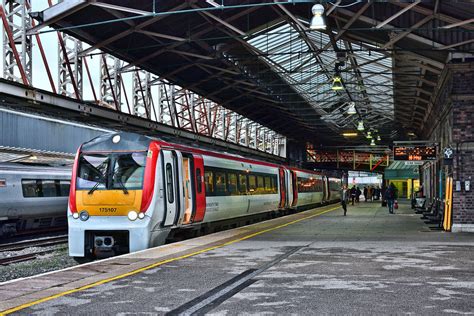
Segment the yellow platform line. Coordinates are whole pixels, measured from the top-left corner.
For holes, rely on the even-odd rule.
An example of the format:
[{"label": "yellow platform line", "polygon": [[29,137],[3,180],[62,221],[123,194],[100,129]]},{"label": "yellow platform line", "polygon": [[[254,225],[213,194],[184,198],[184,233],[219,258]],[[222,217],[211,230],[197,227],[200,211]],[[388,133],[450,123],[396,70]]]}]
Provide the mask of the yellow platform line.
[{"label": "yellow platform line", "polygon": [[200,254],[230,245],[242,241],[246,240],[265,233],[289,226],[290,225],[333,211],[340,208],[339,206],[333,208],[286,223],[277,226],[253,233],[237,239],[232,240],[222,244],[211,247],[188,254],[181,256],[160,261],[138,269],[119,275],[105,279],[77,288],[46,297],[0,312],[0,316],[6,315],[50,300],[88,289],[97,286],[113,281],[137,274],[142,272],[162,265],[168,263],[188,258]]}]

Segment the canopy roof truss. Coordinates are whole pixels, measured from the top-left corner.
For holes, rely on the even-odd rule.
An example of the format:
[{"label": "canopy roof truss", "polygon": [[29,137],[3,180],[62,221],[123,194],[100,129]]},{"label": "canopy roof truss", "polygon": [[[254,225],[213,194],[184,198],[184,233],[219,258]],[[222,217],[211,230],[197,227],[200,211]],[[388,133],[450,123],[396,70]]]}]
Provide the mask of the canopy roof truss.
[{"label": "canopy roof truss", "polygon": [[[82,56],[101,50],[127,61],[127,67],[138,66],[185,88],[200,94],[232,110],[288,137],[320,144],[344,144],[362,142],[361,138],[349,141],[341,136],[342,131],[354,130],[358,121],[363,118],[366,126],[378,130],[383,140],[403,139],[407,132],[415,131],[420,137],[425,129],[444,67],[450,60],[471,58],[474,47],[474,4],[463,2],[446,3],[438,0],[392,1],[388,3],[345,0],[325,2],[327,29],[323,31],[309,31],[312,1],[284,4],[275,1],[227,0],[218,2],[224,6],[218,7],[203,1],[101,0],[75,0],[65,4],[60,4],[44,12],[44,25],[52,25],[92,45],[81,52]],[[330,88],[335,73],[337,63],[345,90],[335,92]],[[358,115],[347,115],[348,102],[355,102]]]}]

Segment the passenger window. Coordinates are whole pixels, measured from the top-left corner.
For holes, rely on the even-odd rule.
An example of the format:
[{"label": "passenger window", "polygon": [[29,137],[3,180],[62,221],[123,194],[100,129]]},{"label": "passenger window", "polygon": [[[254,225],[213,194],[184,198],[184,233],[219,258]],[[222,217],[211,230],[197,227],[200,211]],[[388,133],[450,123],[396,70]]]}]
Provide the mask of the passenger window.
[{"label": "passenger window", "polygon": [[265,191],[268,193],[272,193],[273,189],[272,188],[272,182],[271,177],[266,176],[264,180],[265,180]]},{"label": "passenger window", "polygon": [[241,194],[246,194],[247,192],[247,175],[243,174],[239,174],[239,190]]},{"label": "passenger window", "polygon": [[228,186],[228,190],[231,196],[232,195],[239,195],[239,191],[237,189],[237,175],[234,173],[227,173]]},{"label": "passenger window", "polygon": [[70,186],[70,181],[64,180],[60,180],[59,182],[59,186],[60,196],[69,196]]},{"label": "passenger window", "polygon": [[214,186],[213,175],[213,171],[207,170],[205,170],[204,177],[205,186],[205,190],[206,194],[211,195],[214,193]]},{"label": "passenger window", "polygon": [[41,180],[22,180],[22,187],[23,195],[25,198],[32,197],[42,197],[41,184]]},{"label": "passenger window", "polygon": [[200,193],[201,193],[202,189],[202,184],[201,173],[201,169],[199,168],[197,169],[196,170],[196,176],[197,188],[197,192]]},{"label": "passenger window", "polygon": [[254,175],[250,175],[249,174],[248,179],[249,192],[253,194],[256,191],[257,187],[257,183],[256,176]]},{"label": "passenger window", "polygon": [[0,179],[0,187],[5,187],[6,185],[6,179]]},{"label": "passenger window", "polygon": [[215,174],[215,190],[216,194],[220,195],[224,195],[227,193],[226,184],[226,176],[225,172],[220,171],[216,171]]},{"label": "passenger window", "polygon": [[42,180],[42,189],[43,197],[53,197],[57,196],[55,180]]},{"label": "passenger window", "polygon": [[173,181],[172,168],[170,163],[167,163],[166,166],[166,178],[167,188],[168,202],[170,203],[174,203]]}]

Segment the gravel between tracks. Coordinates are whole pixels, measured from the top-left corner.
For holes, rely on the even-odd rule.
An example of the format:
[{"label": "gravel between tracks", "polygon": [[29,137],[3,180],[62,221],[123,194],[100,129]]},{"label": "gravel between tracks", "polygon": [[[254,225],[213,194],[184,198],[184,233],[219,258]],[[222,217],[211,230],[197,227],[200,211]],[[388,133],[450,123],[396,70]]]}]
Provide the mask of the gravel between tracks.
[{"label": "gravel between tracks", "polygon": [[68,255],[68,250],[67,245],[57,245],[59,246],[45,247],[33,247],[25,249],[21,251],[7,252],[0,253],[1,257],[31,253],[38,251],[42,251],[50,249],[54,249],[56,251],[40,256],[36,259],[29,261],[12,264],[5,266],[0,266],[0,282],[4,282],[9,280],[31,276],[68,267],[78,264]]}]

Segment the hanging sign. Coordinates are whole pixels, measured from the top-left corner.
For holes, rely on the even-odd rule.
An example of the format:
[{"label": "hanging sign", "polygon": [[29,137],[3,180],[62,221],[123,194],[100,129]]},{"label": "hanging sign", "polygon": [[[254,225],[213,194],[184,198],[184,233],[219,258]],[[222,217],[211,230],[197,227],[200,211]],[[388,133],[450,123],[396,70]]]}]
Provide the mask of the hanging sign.
[{"label": "hanging sign", "polygon": [[399,161],[417,161],[432,160],[436,160],[436,146],[416,145],[418,146],[394,146],[393,152],[394,156],[394,160]]}]

